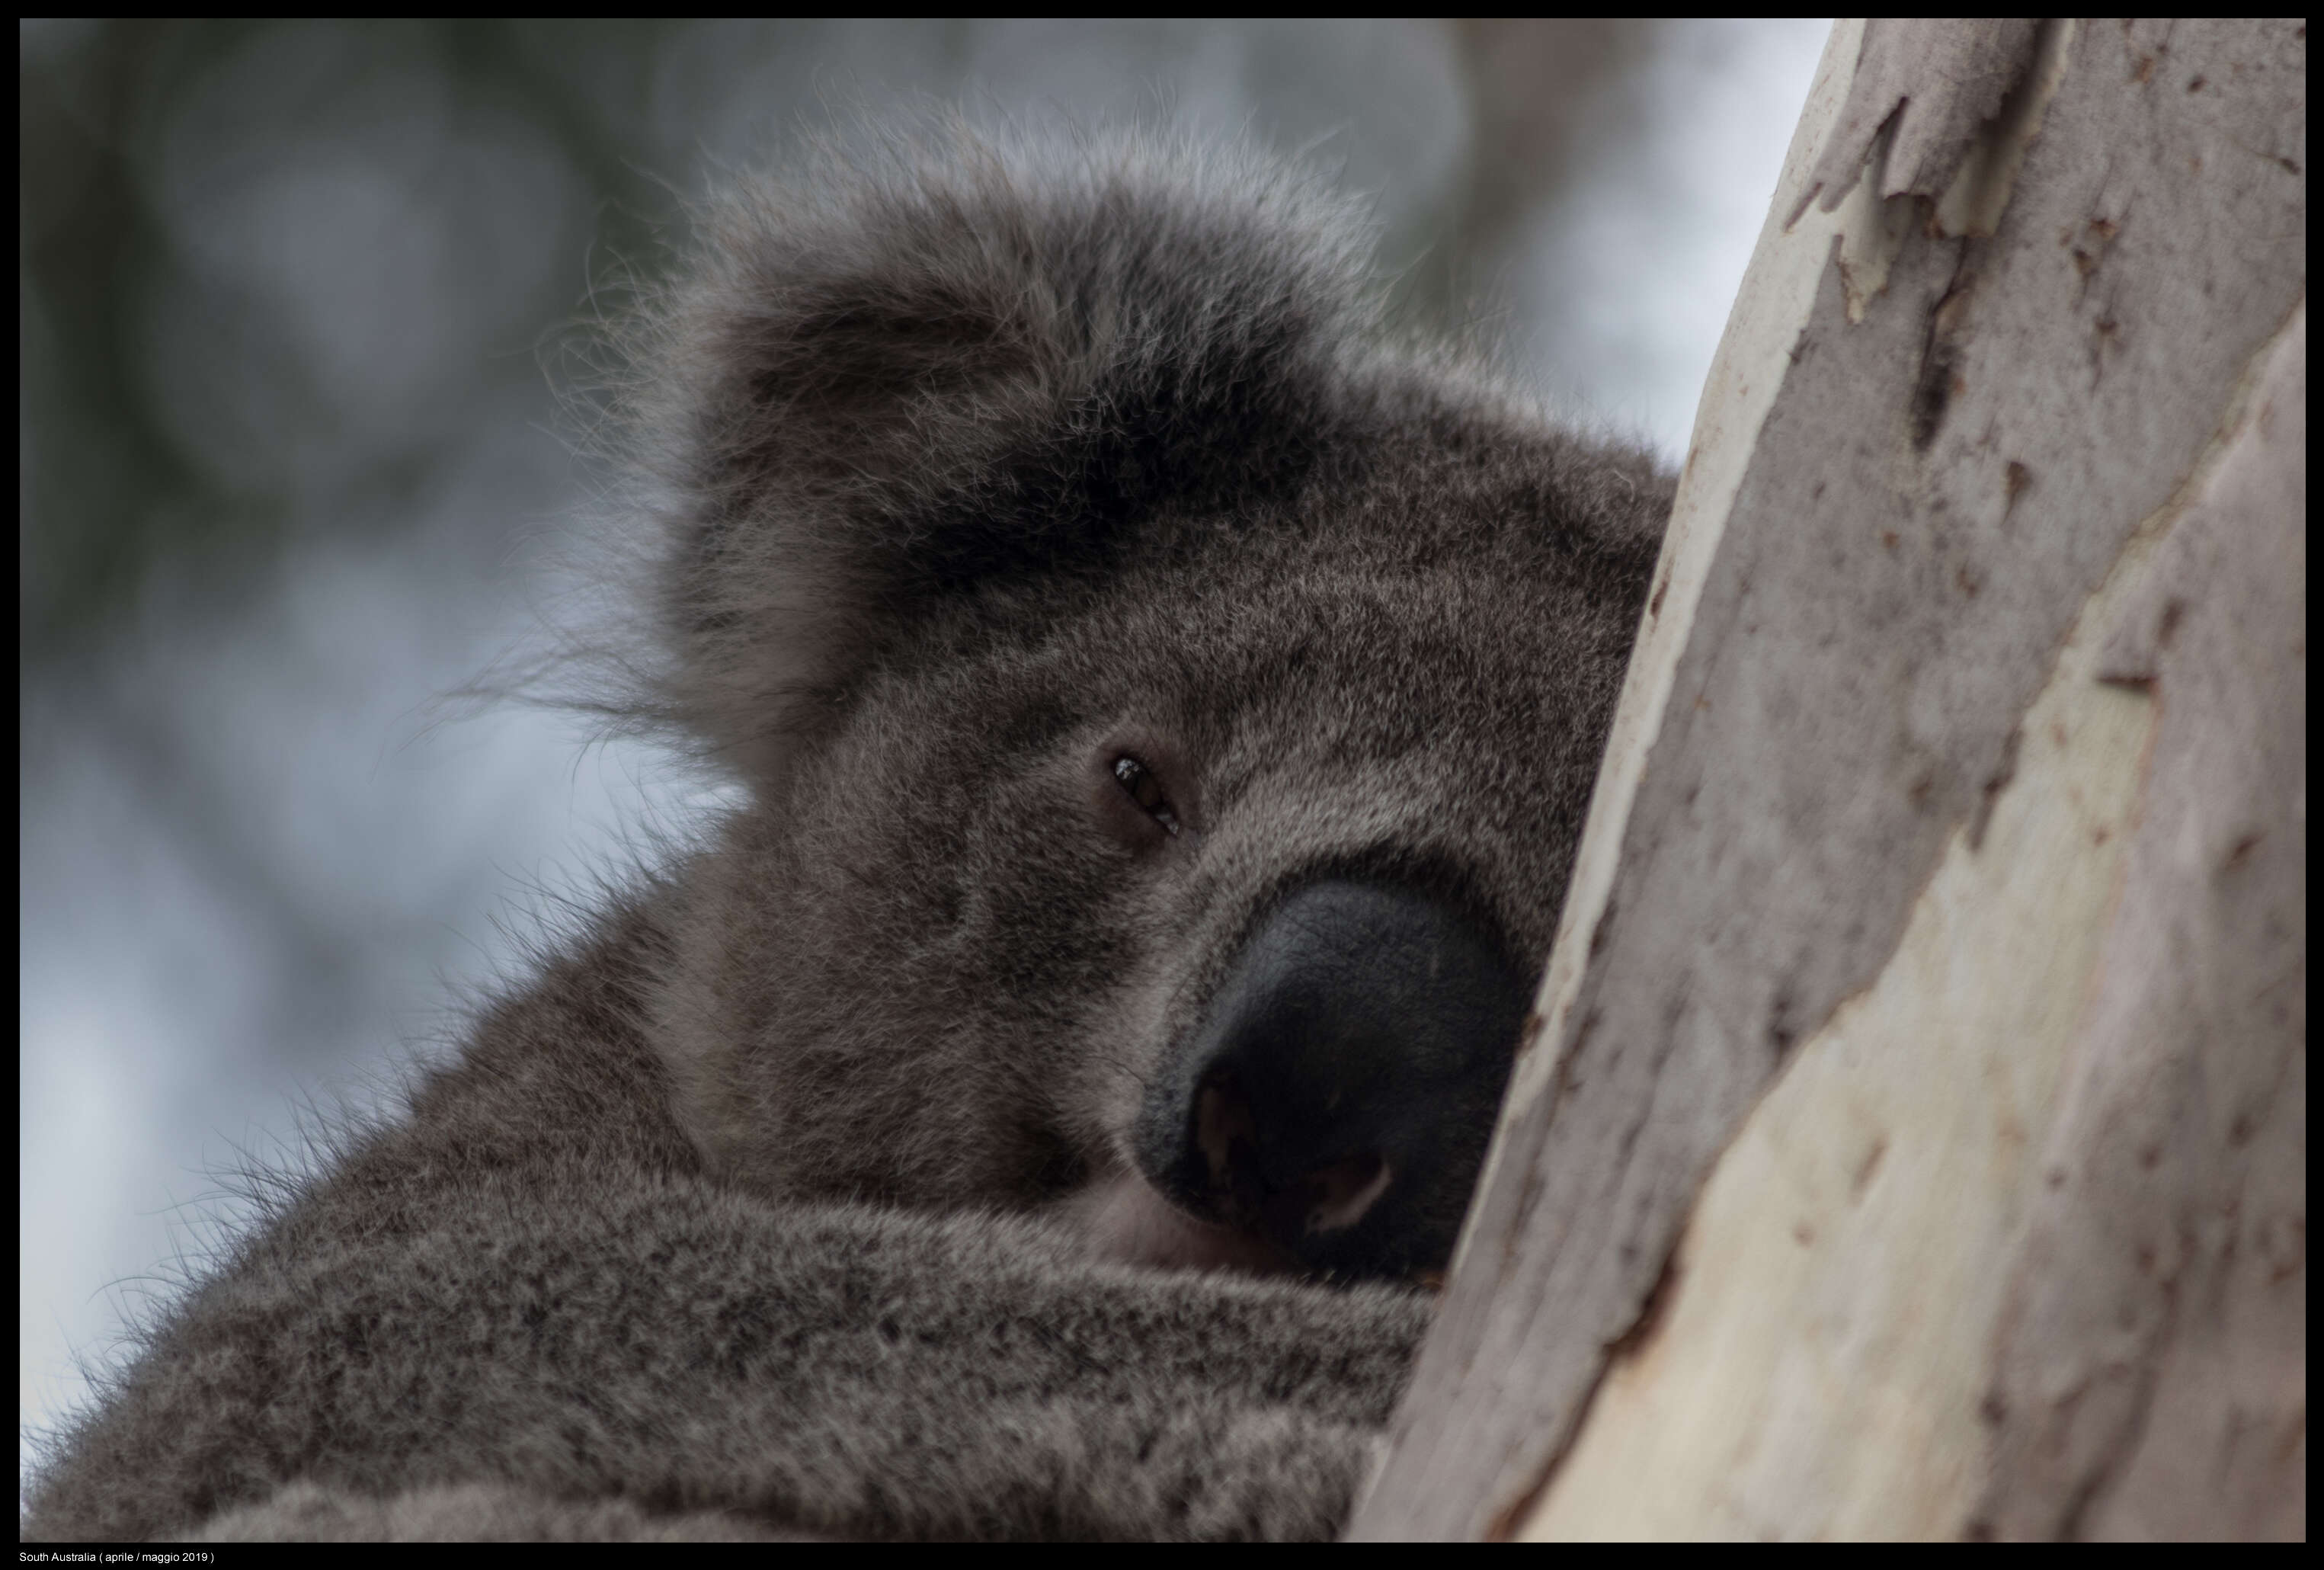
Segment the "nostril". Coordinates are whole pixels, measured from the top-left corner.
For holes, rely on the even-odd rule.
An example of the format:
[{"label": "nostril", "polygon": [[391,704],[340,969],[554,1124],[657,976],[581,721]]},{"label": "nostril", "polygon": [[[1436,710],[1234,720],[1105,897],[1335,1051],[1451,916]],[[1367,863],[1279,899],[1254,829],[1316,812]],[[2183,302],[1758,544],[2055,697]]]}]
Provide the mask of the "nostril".
[{"label": "nostril", "polygon": [[1197,1093],[1196,1130],[1198,1147],[1205,1162],[1209,1185],[1215,1189],[1228,1186],[1239,1146],[1246,1150],[1255,1143],[1255,1126],[1235,1076],[1230,1071],[1216,1071],[1205,1077]]},{"label": "nostril", "polygon": [[1287,1245],[1305,1237],[1341,1232],[1359,1223],[1390,1186],[1394,1169],[1379,1153],[1366,1152],[1323,1165],[1280,1186],[1269,1180],[1254,1116],[1237,1075],[1231,1069],[1216,1069],[1204,1078],[1195,1098],[1194,1139],[1204,1171],[1198,1209],[1230,1224],[1262,1233]]},{"label": "nostril", "polygon": [[1395,1169],[1381,1154],[1368,1151],[1324,1164],[1285,1183],[1270,1179],[1250,1104],[1234,1070],[1222,1067],[1205,1076],[1196,1092],[1193,1133],[1202,1171],[1197,1212],[1293,1247],[1299,1240],[1342,1232],[1360,1223],[1391,1185]]},{"label": "nostril", "polygon": [[1390,1164],[1377,1153],[1367,1152],[1321,1167],[1268,1196],[1262,1209],[1268,1233],[1286,1242],[1342,1231],[1357,1224],[1391,1185],[1395,1172]]},{"label": "nostril", "polygon": [[1196,1094],[1195,1141],[1204,1166],[1204,1196],[1209,1207],[1231,1224],[1242,1224],[1259,1212],[1266,1197],[1266,1186],[1260,1172],[1256,1124],[1237,1076],[1230,1069],[1220,1069],[1205,1076]]}]

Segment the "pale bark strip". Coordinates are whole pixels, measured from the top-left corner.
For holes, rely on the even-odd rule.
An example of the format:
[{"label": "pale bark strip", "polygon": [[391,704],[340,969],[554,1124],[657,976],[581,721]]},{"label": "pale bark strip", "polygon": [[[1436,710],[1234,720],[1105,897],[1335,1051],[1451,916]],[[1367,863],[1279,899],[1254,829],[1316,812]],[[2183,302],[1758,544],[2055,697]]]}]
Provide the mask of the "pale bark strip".
[{"label": "pale bark strip", "polygon": [[[1656,1323],[1617,1357],[1525,1533],[1528,1538],[1718,1536],[1947,1537],[1978,1531],[2300,1536],[2304,1519],[2304,400],[2288,360],[2304,346],[2304,309],[2268,356],[2267,383],[2089,605],[2020,730],[2025,741],[1976,852],[1957,837],[1877,983],[1802,1047],[1722,1156],[1689,1222]],[[2154,657],[2125,648],[2115,629],[2172,630],[2179,689],[2157,740],[2147,694],[2099,682],[2155,674]],[[2082,1510],[2102,1485],[2119,1517]],[[2123,1485],[2134,1442],[2148,1476]]]},{"label": "pale bark strip", "polygon": [[1800,1046],[1718,1161],[1683,1234],[1656,1321],[1618,1353],[1523,1534],[1527,1538],[1841,1537],[1938,1538],[1960,1535],[1983,1488],[1987,1429],[1980,1411],[2010,1251],[2038,1181],[2039,1135],[2055,1118],[2087,991],[2122,882],[2122,861],[2153,728],[2148,698],[2096,680],[2102,643],[2154,552],[2136,547],[2081,618],[2024,722],[2015,771],[1971,849],[1967,823],[1957,828],[1880,977]]},{"label": "pale bark strip", "polygon": [[[2215,437],[2233,391],[2304,291],[2304,41],[2299,23],[2194,22],[2043,30],[1980,141],[1915,154],[1914,186],[1976,184],[1979,200],[1892,197],[1833,242],[1789,350],[1715,372],[1689,474],[1733,466],[1732,441],[1749,449],[1724,513],[1681,522],[1657,584],[1702,585],[1691,615],[1655,598],[1624,705],[1632,716],[1659,708],[1608,763],[1582,861],[1609,868],[1594,917],[1568,919],[1546,989],[1547,1024],[1510,1102],[1450,1294],[1395,1429],[1390,1459],[1351,1528],[1355,1536],[1483,1537],[1516,1529],[1539,1498],[1615,1346],[1635,1329],[1706,1174],[1773,1075],[1890,962],[1949,843],[1977,851],[2022,753],[2018,725],[2054,670],[2066,633],[2144,521],[2160,515]],[[1804,236],[1764,236],[1741,303],[1785,286]],[[1815,152],[1795,142],[1777,214],[1798,205]],[[1992,221],[1990,238],[1946,232],[1949,211]],[[1763,415],[1736,419],[1719,399],[1762,400],[1780,383]],[[1876,138],[1868,190],[1886,188],[1888,138]],[[1845,275],[1850,242],[1886,263]],[[1963,78],[1932,58],[1932,82]]]},{"label": "pale bark strip", "polygon": [[2303,309],[2273,356],[2248,419],[2108,651],[2107,674],[2152,688],[2162,709],[2147,793],[2067,1109],[2043,1152],[2045,1187],[2009,1281],[2010,1308],[1988,1401],[1997,1461],[1980,1528],[2016,1537],[2305,1537],[2305,316]]}]

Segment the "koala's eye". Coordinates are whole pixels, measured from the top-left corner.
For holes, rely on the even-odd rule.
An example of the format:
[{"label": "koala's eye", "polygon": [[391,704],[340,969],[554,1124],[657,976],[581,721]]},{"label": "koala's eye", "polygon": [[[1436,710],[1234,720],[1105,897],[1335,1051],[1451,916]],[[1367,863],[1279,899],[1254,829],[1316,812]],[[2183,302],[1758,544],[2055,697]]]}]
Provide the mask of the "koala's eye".
[{"label": "koala's eye", "polygon": [[1115,759],[1112,771],[1115,780],[1138,805],[1170,835],[1176,836],[1180,831],[1180,824],[1176,814],[1154,771],[1138,759],[1125,755]]}]

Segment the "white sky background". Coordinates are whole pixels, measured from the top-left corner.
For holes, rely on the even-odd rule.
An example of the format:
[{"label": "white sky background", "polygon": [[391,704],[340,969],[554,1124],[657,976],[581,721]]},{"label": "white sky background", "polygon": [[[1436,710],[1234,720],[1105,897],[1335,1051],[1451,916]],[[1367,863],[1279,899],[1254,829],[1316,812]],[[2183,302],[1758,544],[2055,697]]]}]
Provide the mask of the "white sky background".
[{"label": "white sky background", "polygon": [[[586,270],[589,202],[532,135],[490,107],[449,103],[422,72],[364,77],[409,135],[329,142],[290,171],[228,152],[179,169],[161,136],[154,206],[192,262],[182,280],[134,303],[155,326],[151,374],[195,451],[287,465],[317,508],[347,504],[340,430],[426,430],[438,455],[389,529],[308,535],[224,602],[170,571],[101,660],[23,694],[20,900],[20,1450],[88,1390],[74,1354],[105,1356],[123,1316],[170,1284],[168,1260],[194,1260],[239,1213],[208,1174],[295,1149],[302,1107],[369,1098],[392,1079],[399,1042],[424,1048],[450,1028],[448,984],[474,988],[515,967],[542,888],[582,898],[643,819],[682,820],[688,797],[655,756],[632,745],[583,749],[573,724],[517,709],[431,730],[429,704],[526,634],[545,589],[543,540],[580,503],[579,477],[537,392],[457,398],[463,359],[437,340],[488,337],[496,354],[522,354],[544,322],[507,324],[484,307]],[[992,103],[1099,114],[1160,83],[1197,123],[1256,125],[1288,145],[1336,131],[1351,182],[1383,189],[1383,216],[1442,179],[1466,150],[1457,55],[1424,24],[1040,23],[986,23],[946,35],[830,23],[808,48],[768,49],[743,25],[706,24],[665,49],[631,119],[641,162],[674,171],[765,146],[767,129],[842,81],[864,97],[957,91],[962,75]],[[1523,230],[1523,252],[1502,283],[1519,350],[1559,402],[1682,456],[1698,394],[1827,31],[1822,22],[1674,26],[1644,71],[1650,109]],[[233,319],[168,291],[263,274],[288,304],[268,328],[315,387],[349,390],[344,408],[261,381],[239,396],[201,379]],[[318,29],[266,35],[173,109],[190,121],[234,116],[303,70],[325,85],[364,35]],[[460,171],[468,206],[414,200],[421,155]],[[180,813],[231,825],[223,840],[186,835]],[[24,307],[25,354],[42,349],[39,301]],[[325,207],[330,226],[286,230],[281,218]],[[351,280],[364,307],[319,292],[319,280]],[[285,1003],[321,973],[327,1006]],[[268,868],[270,891],[250,888],[236,865]],[[359,124],[362,96],[331,112]],[[359,243],[385,231],[402,253]],[[530,220],[504,219],[520,191]]]}]

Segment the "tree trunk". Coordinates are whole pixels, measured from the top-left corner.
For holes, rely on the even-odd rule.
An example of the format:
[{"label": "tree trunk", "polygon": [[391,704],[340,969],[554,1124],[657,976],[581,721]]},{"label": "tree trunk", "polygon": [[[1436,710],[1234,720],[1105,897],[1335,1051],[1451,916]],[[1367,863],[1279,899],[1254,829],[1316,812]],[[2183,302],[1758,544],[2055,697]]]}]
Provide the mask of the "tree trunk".
[{"label": "tree trunk", "polygon": [[1843,23],[1835,28],[1711,380],[1543,994],[1440,1315],[1353,1537],[2305,1535],[2305,23],[2297,21]]}]

